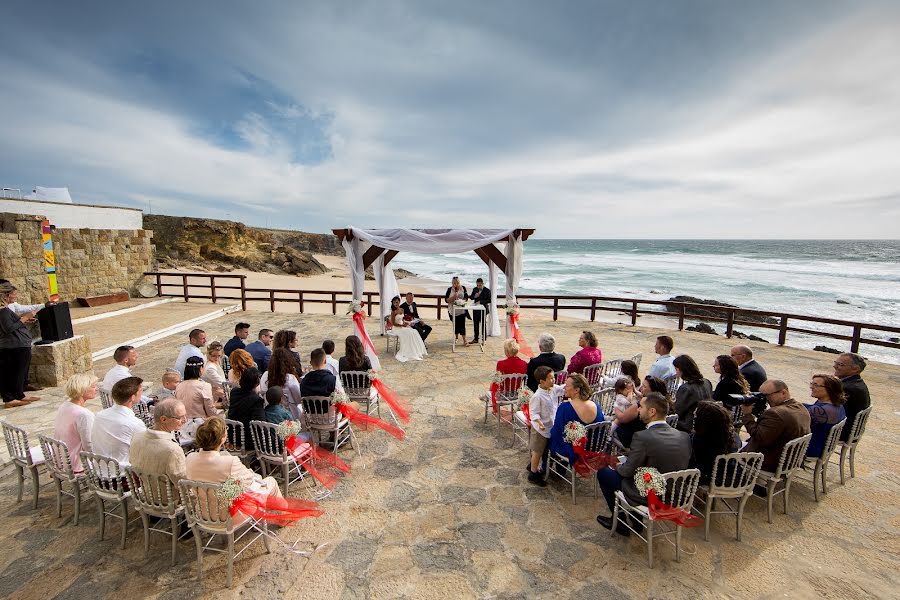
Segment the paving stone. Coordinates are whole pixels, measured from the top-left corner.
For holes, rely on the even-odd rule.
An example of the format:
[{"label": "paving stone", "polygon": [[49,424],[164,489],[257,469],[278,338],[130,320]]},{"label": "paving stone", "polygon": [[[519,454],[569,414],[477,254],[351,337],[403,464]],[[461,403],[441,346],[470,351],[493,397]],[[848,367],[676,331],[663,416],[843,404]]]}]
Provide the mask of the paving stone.
[{"label": "paving stone", "polygon": [[396,482],[390,489],[384,501],[384,506],[389,510],[404,512],[413,511],[419,507],[420,503],[417,490],[414,486],[401,482]]},{"label": "paving stone", "polygon": [[454,571],[466,571],[469,567],[471,561],[468,550],[457,542],[445,541],[431,541],[415,545],[413,556],[420,567],[424,570],[432,569]]},{"label": "paving stone", "polygon": [[486,490],[478,488],[472,488],[460,486],[447,486],[441,490],[441,500],[449,504],[454,504],[475,505],[480,504],[486,500],[487,494]]},{"label": "paving stone", "polygon": [[501,526],[495,523],[465,523],[458,528],[464,546],[471,551],[484,550],[502,550],[501,537]]},{"label": "paving stone", "polygon": [[329,556],[326,562],[338,566],[351,574],[362,575],[372,562],[377,551],[379,543],[376,539],[357,534],[353,534],[338,545]]},{"label": "paving stone", "polygon": [[520,485],[520,477],[524,478],[523,472],[515,469],[501,468],[496,471],[495,476],[497,483],[504,485]]},{"label": "paving stone", "polygon": [[561,569],[567,569],[585,557],[584,549],[569,539],[554,538],[549,541],[547,545],[544,557],[544,561],[548,564]]},{"label": "paving stone", "polygon": [[580,588],[573,593],[572,598],[577,599],[592,600],[602,598],[605,600],[628,600],[633,597],[611,583],[601,581],[588,584]]},{"label": "paving stone", "polygon": [[375,466],[374,471],[375,476],[385,479],[396,479],[401,480],[406,479],[410,472],[412,465],[407,463],[392,459],[384,459],[378,461]]},{"label": "paving stone", "polygon": [[459,468],[494,469],[498,467],[500,463],[492,457],[486,454],[480,449],[467,446],[463,448],[462,455],[458,463]]}]

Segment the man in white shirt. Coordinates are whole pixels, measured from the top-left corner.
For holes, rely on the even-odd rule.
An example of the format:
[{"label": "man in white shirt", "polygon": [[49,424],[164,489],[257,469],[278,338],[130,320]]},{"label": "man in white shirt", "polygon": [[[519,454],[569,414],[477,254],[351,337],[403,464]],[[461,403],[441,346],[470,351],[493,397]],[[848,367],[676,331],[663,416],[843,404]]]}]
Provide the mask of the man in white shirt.
[{"label": "man in white shirt", "polygon": [[199,349],[206,344],[207,338],[205,331],[198,329],[193,329],[189,335],[189,344],[182,347],[176,360],[174,368],[177,369],[183,380],[186,361],[189,357],[194,356],[199,357],[205,360],[204,354]]},{"label": "man in white shirt", "polygon": [[339,363],[332,355],[335,350],[335,343],[329,339],[323,341],[322,348],[326,352],[325,362],[325,368],[333,374],[334,374],[337,379],[338,383],[340,383]]},{"label": "man in white shirt", "polygon": [[648,376],[656,377],[665,381],[668,378],[675,376],[675,370],[673,364],[674,358],[671,353],[674,347],[674,340],[669,336],[663,335],[657,337],[654,350],[660,356],[651,367],[648,372]]},{"label": "man in white shirt", "polygon": [[95,414],[94,423],[92,429],[91,440],[94,453],[115,459],[121,465],[128,465],[131,440],[136,433],[146,430],[146,426],[134,413],[132,407],[140,400],[142,379],[135,377],[129,377],[119,381],[113,386],[111,394],[114,405]]},{"label": "man in white shirt", "polygon": [[117,365],[108,371],[104,377],[101,387],[105,392],[109,393],[117,382],[131,376],[130,368],[137,364],[137,350],[132,346],[120,346],[114,351],[113,358]]}]

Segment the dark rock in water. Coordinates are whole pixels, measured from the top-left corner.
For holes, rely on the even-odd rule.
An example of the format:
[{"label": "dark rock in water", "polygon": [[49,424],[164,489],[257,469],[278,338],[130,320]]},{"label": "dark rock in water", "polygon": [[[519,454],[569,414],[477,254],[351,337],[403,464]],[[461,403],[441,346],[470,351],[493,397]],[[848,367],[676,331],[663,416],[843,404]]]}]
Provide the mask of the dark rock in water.
[{"label": "dark rock in water", "polygon": [[825,352],[828,353],[836,354],[840,354],[843,352],[823,345],[819,345],[814,348],[815,351]]},{"label": "dark rock in water", "polygon": [[837,299],[836,302],[838,304],[842,304],[849,305],[852,304],[848,301],[840,299]]},{"label": "dark rock in water", "polygon": [[656,290],[650,290],[650,292],[648,293],[655,294],[662,294],[663,292]]},{"label": "dark rock in water", "polygon": [[715,335],[719,335],[716,330],[706,323],[700,322],[695,326],[687,327],[686,331],[696,332]]},{"label": "dark rock in water", "polygon": [[757,341],[765,343],[769,343],[769,341],[761,337],[751,334],[747,334],[737,330],[732,331],[732,337],[739,339],[743,339],[753,341]]},{"label": "dark rock in water", "polygon": [[[678,313],[679,309],[677,302],[709,305],[711,308],[701,307],[686,307],[685,312],[685,316],[702,317],[714,317],[723,319],[727,319],[729,311],[715,308],[713,307],[741,308],[737,306],[712,300],[708,300],[690,296],[679,295],[668,299],[666,306],[667,311]],[[779,322],[773,317],[769,317],[761,315],[738,313],[737,318],[742,321],[757,323],[777,324]]]},{"label": "dark rock in water", "polygon": [[900,343],[900,337],[891,337],[887,340],[896,343]]}]

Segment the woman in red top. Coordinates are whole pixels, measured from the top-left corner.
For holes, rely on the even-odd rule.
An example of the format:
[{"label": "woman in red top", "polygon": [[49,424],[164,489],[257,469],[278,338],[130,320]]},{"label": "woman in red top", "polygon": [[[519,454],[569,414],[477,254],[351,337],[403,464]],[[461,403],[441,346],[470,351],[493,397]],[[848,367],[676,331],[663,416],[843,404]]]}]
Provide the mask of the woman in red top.
[{"label": "woman in red top", "polygon": [[598,347],[598,341],[595,335],[589,331],[583,331],[579,338],[578,343],[581,348],[571,359],[567,370],[569,374],[578,373],[582,373],[585,367],[603,362],[601,350]]},{"label": "woman in red top", "polygon": [[504,343],[504,352],[507,358],[497,361],[496,370],[504,375],[515,374],[527,374],[527,363],[522,359],[518,357],[519,347],[518,343],[513,339],[507,339]]}]

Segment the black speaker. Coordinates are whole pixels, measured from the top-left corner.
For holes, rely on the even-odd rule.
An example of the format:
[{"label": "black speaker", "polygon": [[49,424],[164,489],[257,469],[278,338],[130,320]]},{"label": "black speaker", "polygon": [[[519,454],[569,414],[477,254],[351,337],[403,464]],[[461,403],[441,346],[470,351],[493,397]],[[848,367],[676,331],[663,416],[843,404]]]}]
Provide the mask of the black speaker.
[{"label": "black speaker", "polygon": [[41,331],[42,343],[48,343],[68,339],[73,337],[73,328],[68,304],[65,301],[58,304],[46,307],[37,312],[37,317]]}]

